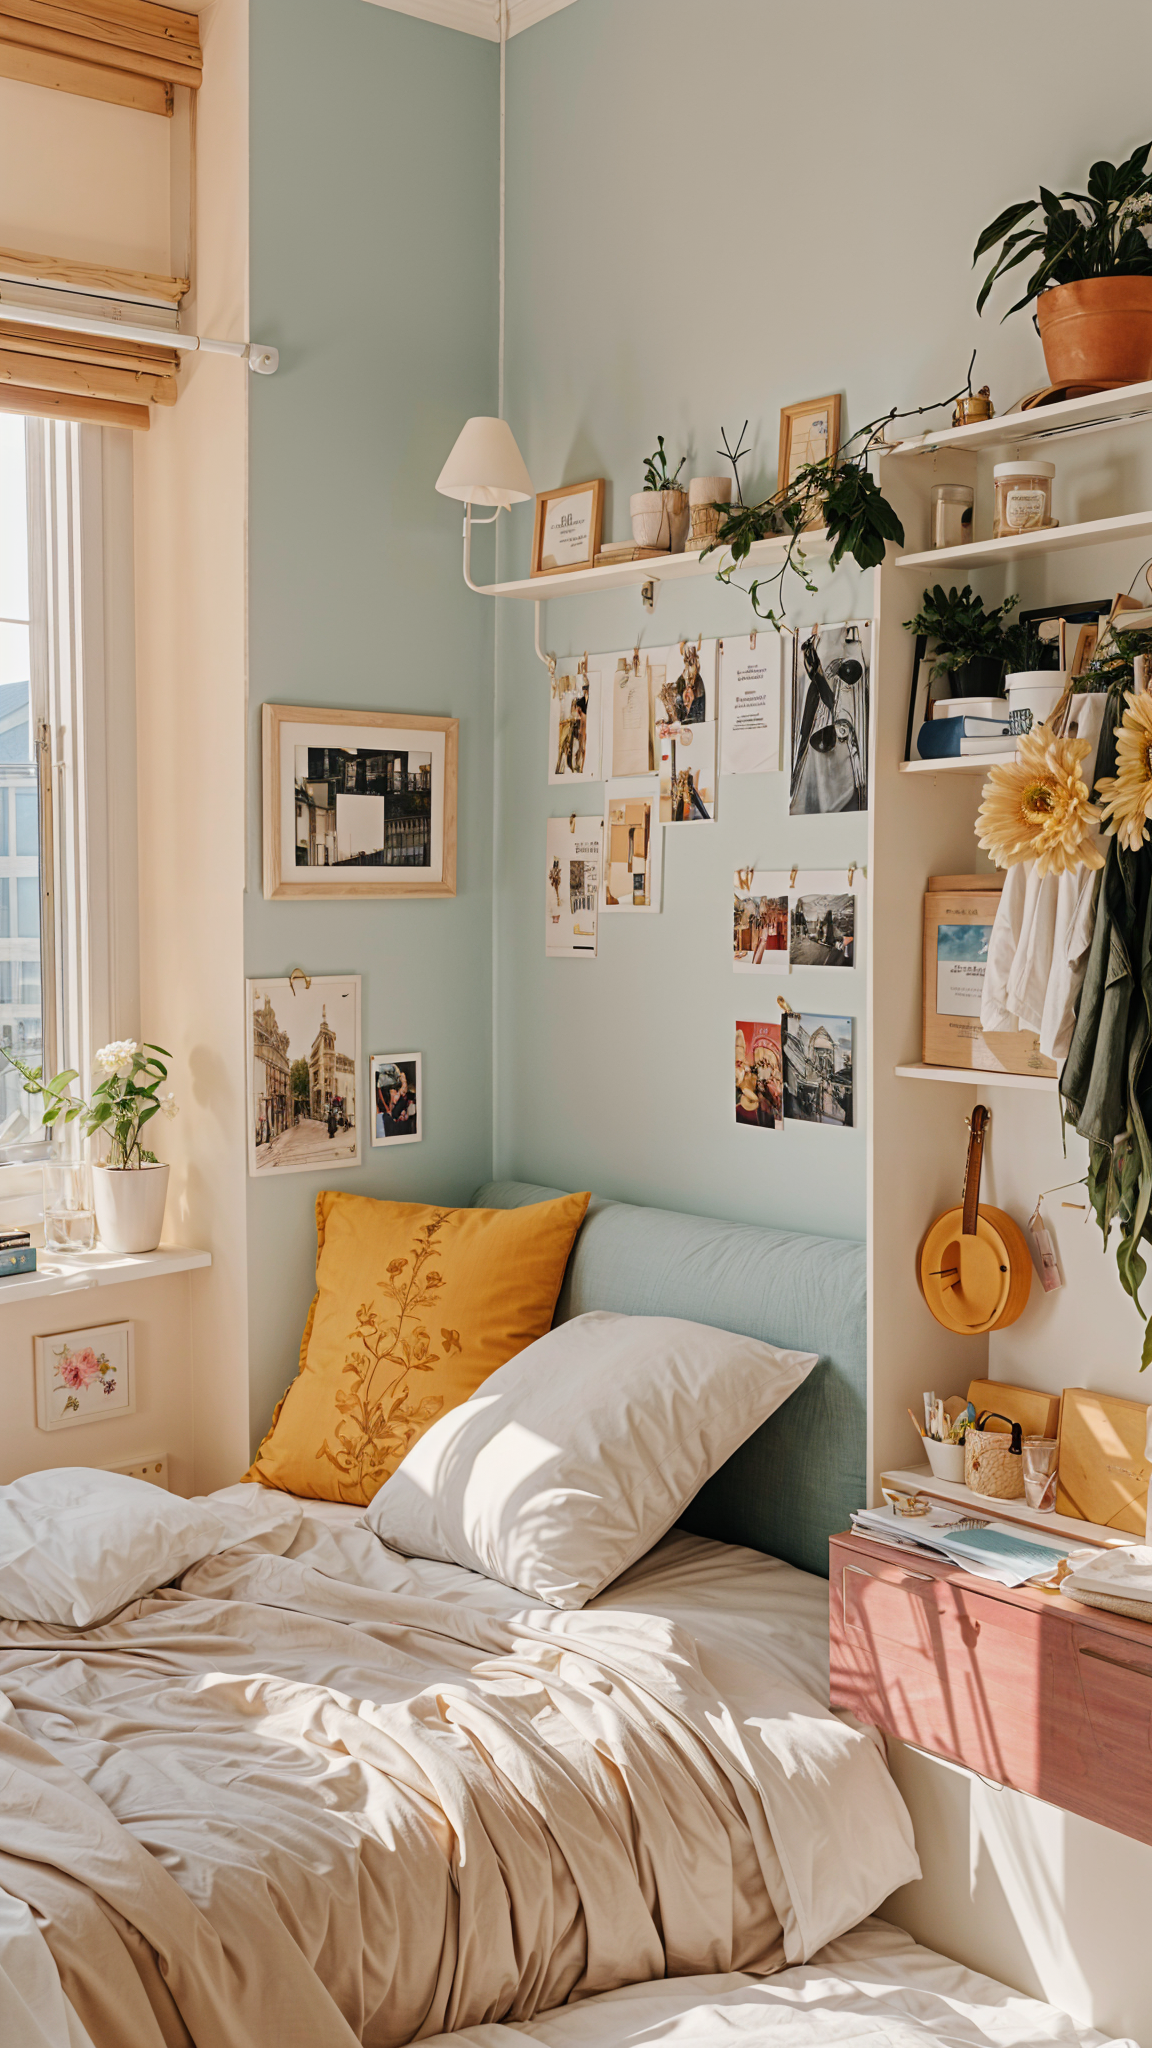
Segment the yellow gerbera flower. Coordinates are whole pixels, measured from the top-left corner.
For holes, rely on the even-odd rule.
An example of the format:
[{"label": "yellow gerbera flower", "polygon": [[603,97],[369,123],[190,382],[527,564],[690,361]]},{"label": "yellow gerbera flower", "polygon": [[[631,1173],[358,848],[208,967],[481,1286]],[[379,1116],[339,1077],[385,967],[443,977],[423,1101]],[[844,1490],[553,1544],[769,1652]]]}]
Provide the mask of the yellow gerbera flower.
[{"label": "yellow gerbera flower", "polygon": [[1115,833],[1121,845],[1135,853],[1144,843],[1147,819],[1152,815],[1152,695],[1127,693],[1123,719],[1116,733],[1117,773],[1115,777],[1100,778],[1097,787],[1104,800],[1102,806],[1106,828]]},{"label": "yellow gerbera flower", "polygon": [[1100,812],[1089,800],[1089,790],[1080,768],[1091,747],[1090,741],[1055,734],[1046,726],[1041,726],[1019,739],[1016,762],[991,766],[977,820],[979,845],[990,853],[997,866],[1006,867],[1025,860],[1036,860],[1038,874],[1062,873],[1081,865],[1100,869],[1105,859],[1095,843],[1093,830],[1100,822]]}]

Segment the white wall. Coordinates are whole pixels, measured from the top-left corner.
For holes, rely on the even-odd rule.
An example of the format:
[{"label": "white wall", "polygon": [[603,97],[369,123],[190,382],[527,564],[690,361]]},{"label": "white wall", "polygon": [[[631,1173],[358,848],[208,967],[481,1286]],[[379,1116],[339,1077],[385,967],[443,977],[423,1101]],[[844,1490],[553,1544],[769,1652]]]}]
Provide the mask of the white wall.
[{"label": "white wall", "polygon": [[[154,410],[152,431],[136,437],[137,637],[141,967],[141,1015],[145,1033],[173,1051],[172,1081],[184,1111],[165,1131],[165,1153],[173,1167],[166,1225],[174,1239],[211,1249],[215,1265],[193,1278],[190,1300],[196,1487],[203,1489],[238,1479],[248,1461],[245,1084],[242,926],[247,655],[247,369],[232,359],[197,355],[185,369],[177,407]],[[222,337],[247,337],[248,260],[247,161],[248,106],[247,0],[218,0],[199,15],[206,70],[197,113],[197,265],[188,325]]]}]

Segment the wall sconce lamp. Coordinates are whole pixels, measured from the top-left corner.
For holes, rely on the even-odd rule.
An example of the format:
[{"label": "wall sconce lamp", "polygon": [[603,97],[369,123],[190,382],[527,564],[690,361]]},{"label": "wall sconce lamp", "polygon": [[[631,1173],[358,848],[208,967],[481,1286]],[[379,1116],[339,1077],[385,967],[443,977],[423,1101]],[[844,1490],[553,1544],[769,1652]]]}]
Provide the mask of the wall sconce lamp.
[{"label": "wall sconce lamp", "polygon": [[507,421],[493,417],[477,416],[468,420],[456,441],[437,480],[436,491],[465,503],[463,575],[468,587],[484,595],[484,587],[476,585],[470,574],[470,551],[473,505],[496,507],[490,519],[476,520],[477,524],[495,524],[501,510],[534,497],[533,484]]}]

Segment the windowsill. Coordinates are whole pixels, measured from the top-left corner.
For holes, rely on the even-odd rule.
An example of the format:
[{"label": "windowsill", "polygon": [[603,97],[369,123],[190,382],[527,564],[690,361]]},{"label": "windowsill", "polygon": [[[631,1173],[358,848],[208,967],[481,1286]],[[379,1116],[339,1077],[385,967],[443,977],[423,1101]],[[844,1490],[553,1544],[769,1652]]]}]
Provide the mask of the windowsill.
[{"label": "windowsill", "polygon": [[118,1285],[209,1267],[213,1257],[208,1251],[162,1245],[156,1251],[140,1254],[113,1253],[97,1249],[87,1253],[66,1253],[38,1250],[38,1269],[34,1274],[0,1279],[0,1305],[86,1291],[105,1286]]}]

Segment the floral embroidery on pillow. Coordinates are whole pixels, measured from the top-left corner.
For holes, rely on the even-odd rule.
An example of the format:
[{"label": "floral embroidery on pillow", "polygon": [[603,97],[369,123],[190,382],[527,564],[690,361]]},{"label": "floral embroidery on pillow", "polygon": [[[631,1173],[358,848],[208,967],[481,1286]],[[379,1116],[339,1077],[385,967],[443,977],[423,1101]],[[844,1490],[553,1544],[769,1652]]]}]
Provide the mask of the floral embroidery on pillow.
[{"label": "floral embroidery on pillow", "polygon": [[[350,1340],[358,1347],[349,1353],[342,1371],[353,1384],[336,1392],[335,1404],[342,1418],[334,1430],[335,1445],[326,1436],[315,1457],[325,1458],[336,1468],[343,1491],[355,1502],[370,1498],[445,1406],[443,1394],[415,1398],[409,1375],[429,1371],[441,1361],[420,1312],[438,1303],[445,1276],[426,1267],[435,1254],[444,1248],[436,1243],[442,1228],[455,1211],[435,1211],[428,1223],[418,1228],[409,1255],[389,1261],[386,1277],[376,1283],[395,1308],[379,1310],[375,1299],[360,1306]],[[444,1353],[464,1350],[459,1332],[453,1328],[440,1330]]]}]

